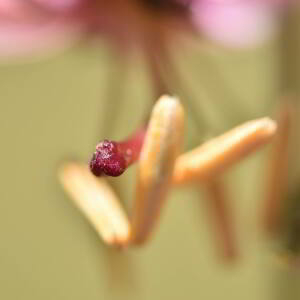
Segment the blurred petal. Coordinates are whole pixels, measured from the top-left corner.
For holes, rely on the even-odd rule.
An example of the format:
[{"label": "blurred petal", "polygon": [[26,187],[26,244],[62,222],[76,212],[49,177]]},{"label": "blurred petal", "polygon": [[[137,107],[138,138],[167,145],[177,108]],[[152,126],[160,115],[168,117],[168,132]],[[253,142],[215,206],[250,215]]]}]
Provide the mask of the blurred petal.
[{"label": "blurred petal", "polygon": [[79,23],[72,22],[63,17],[58,17],[54,14],[44,14],[42,10],[38,10],[38,7],[31,5],[25,1],[7,0],[0,0],[0,57],[7,59],[8,58],[18,56],[18,57],[23,56],[52,53],[55,50],[59,50],[71,45],[79,38],[83,28]]},{"label": "blurred petal", "polygon": [[0,56],[7,58],[15,56],[21,56],[41,54],[45,55],[47,53],[62,49],[71,45],[80,37],[81,27],[74,24],[67,24],[60,21],[47,21],[39,23],[27,23],[23,22],[19,23],[12,21],[0,20]]},{"label": "blurred petal", "polygon": [[240,48],[258,45],[273,36],[276,31],[277,25],[277,6],[275,2],[259,0],[207,0],[203,1],[195,1],[192,7],[195,22],[208,37],[227,46]]},{"label": "blurred petal", "polygon": [[73,10],[84,2],[81,0],[50,0],[52,1],[46,0],[0,0],[0,16],[6,15],[7,16],[19,16],[24,15],[27,13],[32,12],[37,9],[40,8],[57,12],[69,12]]},{"label": "blurred petal", "polygon": [[47,9],[48,9],[59,12],[69,11],[74,9],[78,7],[84,1],[80,0],[31,0],[35,3]]},{"label": "blurred petal", "polygon": [[24,15],[28,12],[28,3],[26,4],[27,3],[23,1],[13,0],[0,0],[0,18],[2,21],[2,18],[7,17],[13,18],[16,17],[20,17]]}]

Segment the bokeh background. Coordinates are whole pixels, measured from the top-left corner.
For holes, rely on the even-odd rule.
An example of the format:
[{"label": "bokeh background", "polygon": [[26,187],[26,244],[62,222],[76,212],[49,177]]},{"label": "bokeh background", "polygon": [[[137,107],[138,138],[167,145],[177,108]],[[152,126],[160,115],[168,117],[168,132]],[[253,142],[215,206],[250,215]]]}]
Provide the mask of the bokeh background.
[{"label": "bokeh background", "polygon": [[[64,52],[40,59],[2,61],[0,68],[0,134],[1,138],[0,233],[0,299],[192,299],[300,299],[300,270],[281,258],[280,239],[269,239],[262,227],[262,212],[266,183],[266,161],[270,154],[270,144],[223,174],[228,190],[232,218],[237,239],[238,257],[232,262],[224,260],[205,192],[190,186],[174,189],[170,196],[160,223],[152,239],[143,247],[119,251],[106,247],[86,220],[64,193],[57,179],[57,168],[66,159],[76,159],[87,162],[97,142],[109,135],[110,139],[122,139],[134,131],[152,105],[153,94],[147,67],[139,55],[133,55],[124,63],[120,54],[104,41],[89,43],[82,41]],[[184,90],[174,87],[174,94],[180,95],[187,110],[185,149],[190,148],[247,120],[265,116],[276,117],[275,112],[280,99],[281,39],[279,35],[258,46],[245,49],[230,49],[206,40],[189,40],[186,46],[175,52],[176,62],[182,71],[182,83]],[[134,166],[119,178],[110,181],[129,213],[132,203],[136,170]],[[292,23],[299,43],[300,13]],[[299,61],[294,60],[295,68],[300,68]],[[203,114],[207,124],[201,127]]]}]

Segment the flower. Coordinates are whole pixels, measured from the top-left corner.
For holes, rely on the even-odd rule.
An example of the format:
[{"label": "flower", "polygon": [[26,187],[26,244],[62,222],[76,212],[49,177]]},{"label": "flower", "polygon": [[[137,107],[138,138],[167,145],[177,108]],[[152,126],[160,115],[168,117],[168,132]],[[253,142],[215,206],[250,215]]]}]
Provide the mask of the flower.
[{"label": "flower", "polygon": [[260,44],[276,33],[278,25],[277,22],[278,6],[275,1],[253,0],[248,1],[234,0],[214,0],[212,1],[196,1],[192,7],[194,14],[194,20],[206,35],[222,44],[239,48],[251,47],[251,46]]},{"label": "flower", "polygon": [[[138,162],[136,193],[132,218],[127,218],[115,195],[103,178],[99,180],[88,171],[86,166],[73,162],[66,163],[60,171],[60,180],[66,191],[86,216],[106,243],[117,246],[139,245],[145,242],[151,234],[155,226],[172,185],[191,183],[201,183],[208,186],[209,193],[213,195],[213,198],[222,201],[217,203],[217,210],[221,225],[227,225],[226,210],[219,211],[220,204],[225,205],[222,186],[219,182],[219,178],[226,169],[270,141],[276,131],[276,123],[269,119],[265,118],[248,122],[214,139],[187,153],[180,155],[180,147],[183,136],[183,130],[184,110],[178,99],[172,97],[162,96],[154,106],[142,145],[139,155],[134,155]],[[127,150],[136,151],[133,141],[135,136],[140,144],[141,135],[134,135],[128,141]],[[105,163],[101,160],[100,165],[115,162],[115,149],[113,155],[108,155]],[[101,146],[97,154],[105,157],[107,149]],[[126,160],[127,152],[121,150],[116,154]],[[231,238],[230,233],[222,228],[222,232],[226,232],[225,243]],[[227,251],[229,244],[225,244],[226,254],[232,255],[232,250]],[[110,142],[114,147],[118,147],[118,142]],[[104,173],[93,172],[98,176]],[[121,144],[121,149],[124,145],[124,140]],[[95,166],[91,164],[92,171]]]},{"label": "flower", "polygon": [[[162,73],[161,66],[172,70],[171,54],[180,46],[181,33],[204,35],[224,44],[236,47],[246,47],[261,42],[273,31],[275,20],[274,4],[268,1],[260,2],[256,0],[240,0],[225,2],[213,0],[116,0],[112,1],[98,0],[72,0],[58,1],[36,0],[29,1],[1,0],[0,5],[0,53],[13,56],[48,50],[51,46],[57,49],[66,47],[83,38],[105,38],[125,54],[136,48],[140,50],[150,66],[156,97],[166,92],[171,93]],[[177,132],[172,129],[178,125],[176,120],[169,123],[164,119],[162,130],[166,135],[158,134],[157,139],[158,146],[150,146],[156,145],[151,133],[151,120],[148,129],[141,129],[143,133],[137,141],[136,134],[129,140],[119,143],[108,141],[101,142],[97,147],[90,165],[94,175],[106,174],[116,176],[124,172],[127,167],[135,161],[139,161],[137,197],[132,223],[128,220],[112,193],[108,192],[109,188],[104,188],[107,201],[102,195],[102,189],[94,177],[81,167],[72,165],[63,169],[61,176],[63,184],[100,233],[104,240],[112,244],[120,245],[141,243],[146,240],[158,218],[161,207],[173,182],[175,183],[189,181],[205,182],[209,195],[216,202],[215,210],[218,215],[217,219],[221,220],[220,227],[226,237],[224,242],[230,244],[231,236],[225,204],[222,181],[218,177],[228,167],[258,147],[261,138],[263,144],[274,134],[275,128],[271,120],[261,120],[248,124],[192,152],[177,158],[179,142],[169,145]],[[143,154],[149,148],[149,154]],[[229,255],[235,251],[228,250]],[[227,245],[227,249],[234,248]]]},{"label": "flower", "polygon": [[[67,46],[73,45],[74,41],[76,41],[82,33],[81,25],[75,23],[67,20],[62,11],[47,11],[41,7],[34,1],[0,0],[0,56],[5,58],[12,57],[39,55],[47,53],[53,53],[54,50],[58,50]],[[65,3],[66,1],[61,1]]]},{"label": "flower", "polygon": [[47,51],[68,46],[86,36],[102,36],[112,40],[124,49],[133,46],[149,49],[156,48],[162,43],[166,43],[166,39],[170,40],[181,31],[190,32],[200,32],[228,46],[239,47],[246,47],[259,43],[267,38],[276,26],[276,6],[274,1],[246,0],[231,0],[227,1],[217,0],[115,0],[111,1],[99,0],[64,0],[60,1],[34,0],[29,1],[21,0],[0,0],[0,54],[7,57]]}]

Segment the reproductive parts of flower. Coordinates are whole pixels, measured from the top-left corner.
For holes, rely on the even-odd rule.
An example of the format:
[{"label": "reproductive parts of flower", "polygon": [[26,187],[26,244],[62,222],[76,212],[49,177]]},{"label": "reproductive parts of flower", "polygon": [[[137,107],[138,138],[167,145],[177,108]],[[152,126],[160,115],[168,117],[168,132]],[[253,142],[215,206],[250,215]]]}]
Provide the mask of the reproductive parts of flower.
[{"label": "reproductive parts of flower", "polygon": [[[184,109],[178,98],[163,95],[154,105],[148,125],[144,135],[140,132],[136,135],[139,139],[136,145],[140,152],[132,154],[138,161],[135,198],[133,208],[132,217],[129,219],[114,192],[103,177],[98,178],[94,175],[101,175],[103,170],[107,176],[111,168],[101,169],[94,169],[95,154],[90,165],[93,174],[86,165],[73,162],[65,163],[60,170],[59,175],[60,180],[66,192],[91,223],[106,244],[120,247],[143,244],[150,236],[158,221],[169,191],[172,186],[189,182],[206,182],[218,176],[228,168],[271,140],[276,131],[276,123],[267,117],[247,122],[205,143],[191,151],[180,155],[180,151],[184,130]],[[118,148],[118,144],[114,142],[113,152],[114,162],[119,162],[119,154],[124,153],[126,159],[118,166],[112,169],[112,176],[116,176],[116,169],[121,175],[132,162],[132,157],[128,161],[122,147]],[[102,149],[107,150],[107,145]]]}]

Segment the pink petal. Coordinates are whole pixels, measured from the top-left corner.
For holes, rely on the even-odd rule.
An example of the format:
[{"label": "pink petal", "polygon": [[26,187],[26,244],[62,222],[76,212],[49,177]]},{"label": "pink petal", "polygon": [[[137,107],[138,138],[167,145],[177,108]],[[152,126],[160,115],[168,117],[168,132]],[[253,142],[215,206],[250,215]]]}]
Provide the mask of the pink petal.
[{"label": "pink petal", "polygon": [[18,23],[0,20],[0,56],[7,58],[9,57],[18,56],[34,55],[43,53],[44,54],[62,49],[73,44],[79,37],[80,29],[78,26],[63,23],[55,20],[50,22],[32,24],[28,23]]},{"label": "pink petal", "polygon": [[192,9],[194,14],[195,22],[208,37],[227,46],[234,47],[245,47],[254,46],[260,44],[272,36],[276,32],[278,19],[277,18],[277,7],[276,2],[260,0],[205,0],[201,1],[195,1]]},{"label": "pink petal", "polygon": [[28,13],[28,9],[29,7],[27,2],[27,5],[25,1],[15,0],[0,0],[0,19],[5,18],[9,18],[7,17],[14,18],[19,18],[27,14]]},{"label": "pink petal", "polygon": [[[35,1],[43,1],[41,0],[32,0],[32,2],[17,0],[0,0],[0,57],[5,59],[15,57],[41,54],[45,55],[54,51],[60,50],[73,44],[80,36],[83,30],[83,26],[78,23],[67,21],[62,14],[60,18],[58,14],[44,13],[32,4]],[[70,2],[70,0],[61,0],[60,3]],[[49,1],[53,4],[55,2]]]},{"label": "pink petal", "polygon": [[31,0],[35,3],[46,9],[47,9],[58,12],[70,12],[70,11],[75,9],[86,0]]}]

